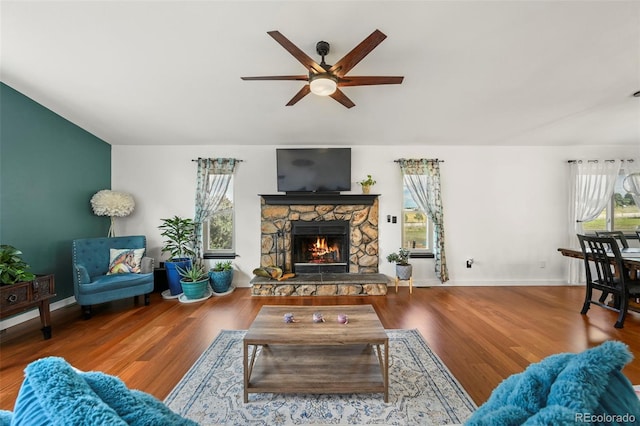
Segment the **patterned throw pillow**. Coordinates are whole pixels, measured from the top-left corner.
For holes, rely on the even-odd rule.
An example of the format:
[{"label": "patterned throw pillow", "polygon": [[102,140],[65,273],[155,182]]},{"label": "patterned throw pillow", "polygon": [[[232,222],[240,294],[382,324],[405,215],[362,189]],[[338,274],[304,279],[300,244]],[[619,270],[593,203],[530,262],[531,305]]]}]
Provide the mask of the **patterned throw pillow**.
[{"label": "patterned throw pillow", "polygon": [[111,274],[128,273],[141,273],[141,260],[146,249],[142,248],[140,249],[110,249],[110,259],[109,268],[107,275]]}]

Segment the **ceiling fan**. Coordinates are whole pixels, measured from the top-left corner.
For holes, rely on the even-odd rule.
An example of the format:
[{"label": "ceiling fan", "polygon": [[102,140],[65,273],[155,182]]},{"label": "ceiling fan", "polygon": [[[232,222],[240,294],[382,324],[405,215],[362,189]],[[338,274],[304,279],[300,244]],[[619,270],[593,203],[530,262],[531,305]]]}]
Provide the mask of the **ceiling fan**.
[{"label": "ceiling fan", "polygon": [[272,31],[266,32],[309,70],[307,75],[268,76],[250,77],[241,77],[242,80],[291,80],[308,82],[286,105],[291,107],[311,92],[318,95],[331,97],[349,109],[355,105],[340,89],[340,87],[369,85],[398,84],[402,83],[404,77],[400,76],[345,76],[348,72],[385,39],[386,35],[376,30],[342,58],[333,65],[325,64],[325,56],[329,53],[330,47],[329,42],[321,41],[316,44],[316,51],[322,58],[319,64],[307,55],[278,31]]}]

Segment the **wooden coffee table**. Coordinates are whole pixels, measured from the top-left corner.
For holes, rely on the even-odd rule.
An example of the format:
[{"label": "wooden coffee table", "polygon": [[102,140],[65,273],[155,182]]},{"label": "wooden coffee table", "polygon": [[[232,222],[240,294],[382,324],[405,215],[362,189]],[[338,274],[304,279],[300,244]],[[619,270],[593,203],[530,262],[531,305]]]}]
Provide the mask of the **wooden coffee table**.
[{"label": "wooden coffee table", "polygon": [[[372,305],[300,306],[286,306],[263,306],[243,339],[244,403],[248,402],[248,393],[301,393],[324,394],[349,393],[384,393],[384,401],[388,403],[388,368],[389,358],[388,337]],[[284,323],[284,313],[294,313],[295,323]],[[326,322],[314,323],[312,317],[315,312],[321,313]],[[348,324],[340,324],[337,320],[338,314],[347,314]]]}]

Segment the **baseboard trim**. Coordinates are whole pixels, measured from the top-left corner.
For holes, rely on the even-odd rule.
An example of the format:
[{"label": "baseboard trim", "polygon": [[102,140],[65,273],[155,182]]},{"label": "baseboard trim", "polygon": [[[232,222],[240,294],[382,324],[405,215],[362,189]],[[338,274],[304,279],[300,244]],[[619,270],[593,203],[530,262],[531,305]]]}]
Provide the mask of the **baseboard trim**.
[{"label": "baseboard trim", "polygon": [[564,280],[493,280],[450,280],[443,284],[438,280],[416,280],[414,277],[414,287],[452,287],[477,286],[475,287],[486,286],[494,287],[503,286],[556,286],[579,285],[581,284],[571,284]]},{"label": "baseboard trim", "polygon": [[[34,318],[39,318],[39,311],[36,306],[36,308],[8,318],[4,320],[0,320],[0,330],[4,330],[11,327],[25,322],[30,320]],[[60,300],[55,302],[50,305],[50,310],[54,311],[76,303],[75,297],[72,296],[65,299]]]}]

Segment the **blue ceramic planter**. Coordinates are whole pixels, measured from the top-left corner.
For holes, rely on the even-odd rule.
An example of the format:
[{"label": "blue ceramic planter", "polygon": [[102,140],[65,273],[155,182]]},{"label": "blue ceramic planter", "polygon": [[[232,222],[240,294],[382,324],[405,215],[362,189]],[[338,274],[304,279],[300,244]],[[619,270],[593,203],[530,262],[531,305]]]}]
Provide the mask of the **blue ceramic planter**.
[{"label": "blue ceramic planter", "polygon": [[184,293],[180,282],[181,277],[175,266],[179,266],[180,268],[185,270],[191,268],[192,262],[190,258],[177,258],[170,261],[164,263],[167,276],[168,285],[170,290],[170,295],[175,296]]},{"label": "blue ceramic planter", "polygon": [[226,271],[209,271],[209,276],[212,289],[216,293],[224,293],[228,291],[231,285],[233,278],[233,270]]},{"label": "blue ceramic planter", "polygon": [[203,298],[206,294],[207,287],[209,280],[206,278],[200,281],[192,282],[180,281],[184,295],[187,299],[194,300]]}]

